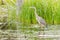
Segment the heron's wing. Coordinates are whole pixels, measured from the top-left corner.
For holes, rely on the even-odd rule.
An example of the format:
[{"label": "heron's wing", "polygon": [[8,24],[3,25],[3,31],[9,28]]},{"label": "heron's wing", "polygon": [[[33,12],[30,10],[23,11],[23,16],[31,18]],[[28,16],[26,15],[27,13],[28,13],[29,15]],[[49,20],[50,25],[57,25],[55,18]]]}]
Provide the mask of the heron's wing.
[{"label": "heron's wing", "polygon": [[39,17],[38,20],[38,22],[44,25],[46,25],[46,24],[45,20],[41,17]]},{"label": "heron's wing", "polygon": [[41,21],[40,23],[44,25],[46,25],[46,22],[44,21],[45,22]]}]

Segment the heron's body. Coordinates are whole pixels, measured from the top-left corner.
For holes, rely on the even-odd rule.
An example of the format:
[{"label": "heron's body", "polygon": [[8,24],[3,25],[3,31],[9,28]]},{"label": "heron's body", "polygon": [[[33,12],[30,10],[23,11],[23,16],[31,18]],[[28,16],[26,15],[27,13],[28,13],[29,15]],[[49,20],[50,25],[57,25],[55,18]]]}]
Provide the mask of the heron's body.
[{"label": "heron's body", "polygon": [[[41,17],[37,15],[36,8],[34,7],[29,7],[32,8],[36,11],[34,12],[35,14],[36,19],[40,26],[40,29],[44,31],[45,26],[46,28],[46,23],[44,19]],[[42,32],[39,32],[40,35]],[[43,32],[43,34],[44,34],[44,33]]]},{"label": "heron's body", "polygon": [[34,7],[29,7],[32,8],[36,11],[34,11],[36,19],[40,26],[42,27],[46,26],[46,24],[45,20],[41,17],[37,15],[36,8]]},{"label": "heron's body", "polygon": [[36,19],[39,25],[40,25],[40,29],[43,30],[44,30],[45,26],[46,28],[46,23],[44,19],[41,17],[37,15],[36,14]]},{"label": "heron's body", "polygon": [[41,17],[37,16],[36,17],[37,22],[41,25],[44,25],[45,27],[46,23],[45,20]]}]

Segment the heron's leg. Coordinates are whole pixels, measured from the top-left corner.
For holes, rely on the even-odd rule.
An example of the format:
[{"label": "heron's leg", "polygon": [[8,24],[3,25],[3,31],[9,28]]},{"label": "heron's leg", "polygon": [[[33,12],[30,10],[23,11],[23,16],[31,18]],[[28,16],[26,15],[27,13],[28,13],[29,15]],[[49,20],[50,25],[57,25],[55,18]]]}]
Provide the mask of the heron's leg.
[{"label": "heron's leg", "polygon": [[39,35],[43,35],[43,29],[40,23],[40,26]]},{"label": "heron's leg", "polygon": [[40,35],[44,35],[45,34],[44,31],[44,25],[40,24],[39,36]]},{"label": "heron's leg", "polygon": [[45,26],[41,25],[41,31],[42,35],[46,34],[44,32]]}]

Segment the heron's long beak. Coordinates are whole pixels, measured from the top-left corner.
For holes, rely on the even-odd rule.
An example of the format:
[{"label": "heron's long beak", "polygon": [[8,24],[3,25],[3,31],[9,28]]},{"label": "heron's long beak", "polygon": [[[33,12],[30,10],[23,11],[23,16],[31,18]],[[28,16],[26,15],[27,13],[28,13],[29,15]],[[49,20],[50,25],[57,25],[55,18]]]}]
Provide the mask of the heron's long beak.
[{"label": "heron's long beak", "polygon": [[28,7],[30,8],[34,8],[35,10],[35,7]]},{"label": "heron's long beak", "polygon": [[30,7],[28,8],[32,8],[34,7]]}]

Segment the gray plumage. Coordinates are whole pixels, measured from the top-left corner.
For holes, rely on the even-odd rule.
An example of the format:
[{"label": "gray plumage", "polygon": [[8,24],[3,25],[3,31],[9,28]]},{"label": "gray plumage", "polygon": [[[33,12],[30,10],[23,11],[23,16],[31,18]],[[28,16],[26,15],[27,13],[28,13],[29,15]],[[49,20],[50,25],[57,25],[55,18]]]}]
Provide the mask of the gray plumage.
[{"label": "gray plumage", "polygon": [[46,24],[45,20],[41,17],[37,15],[36,8],[34,7],[29,7],[32,8],[36,11],[34,11],[36,19],[39,24],[39,25],[44,26],[46,26]]}]

